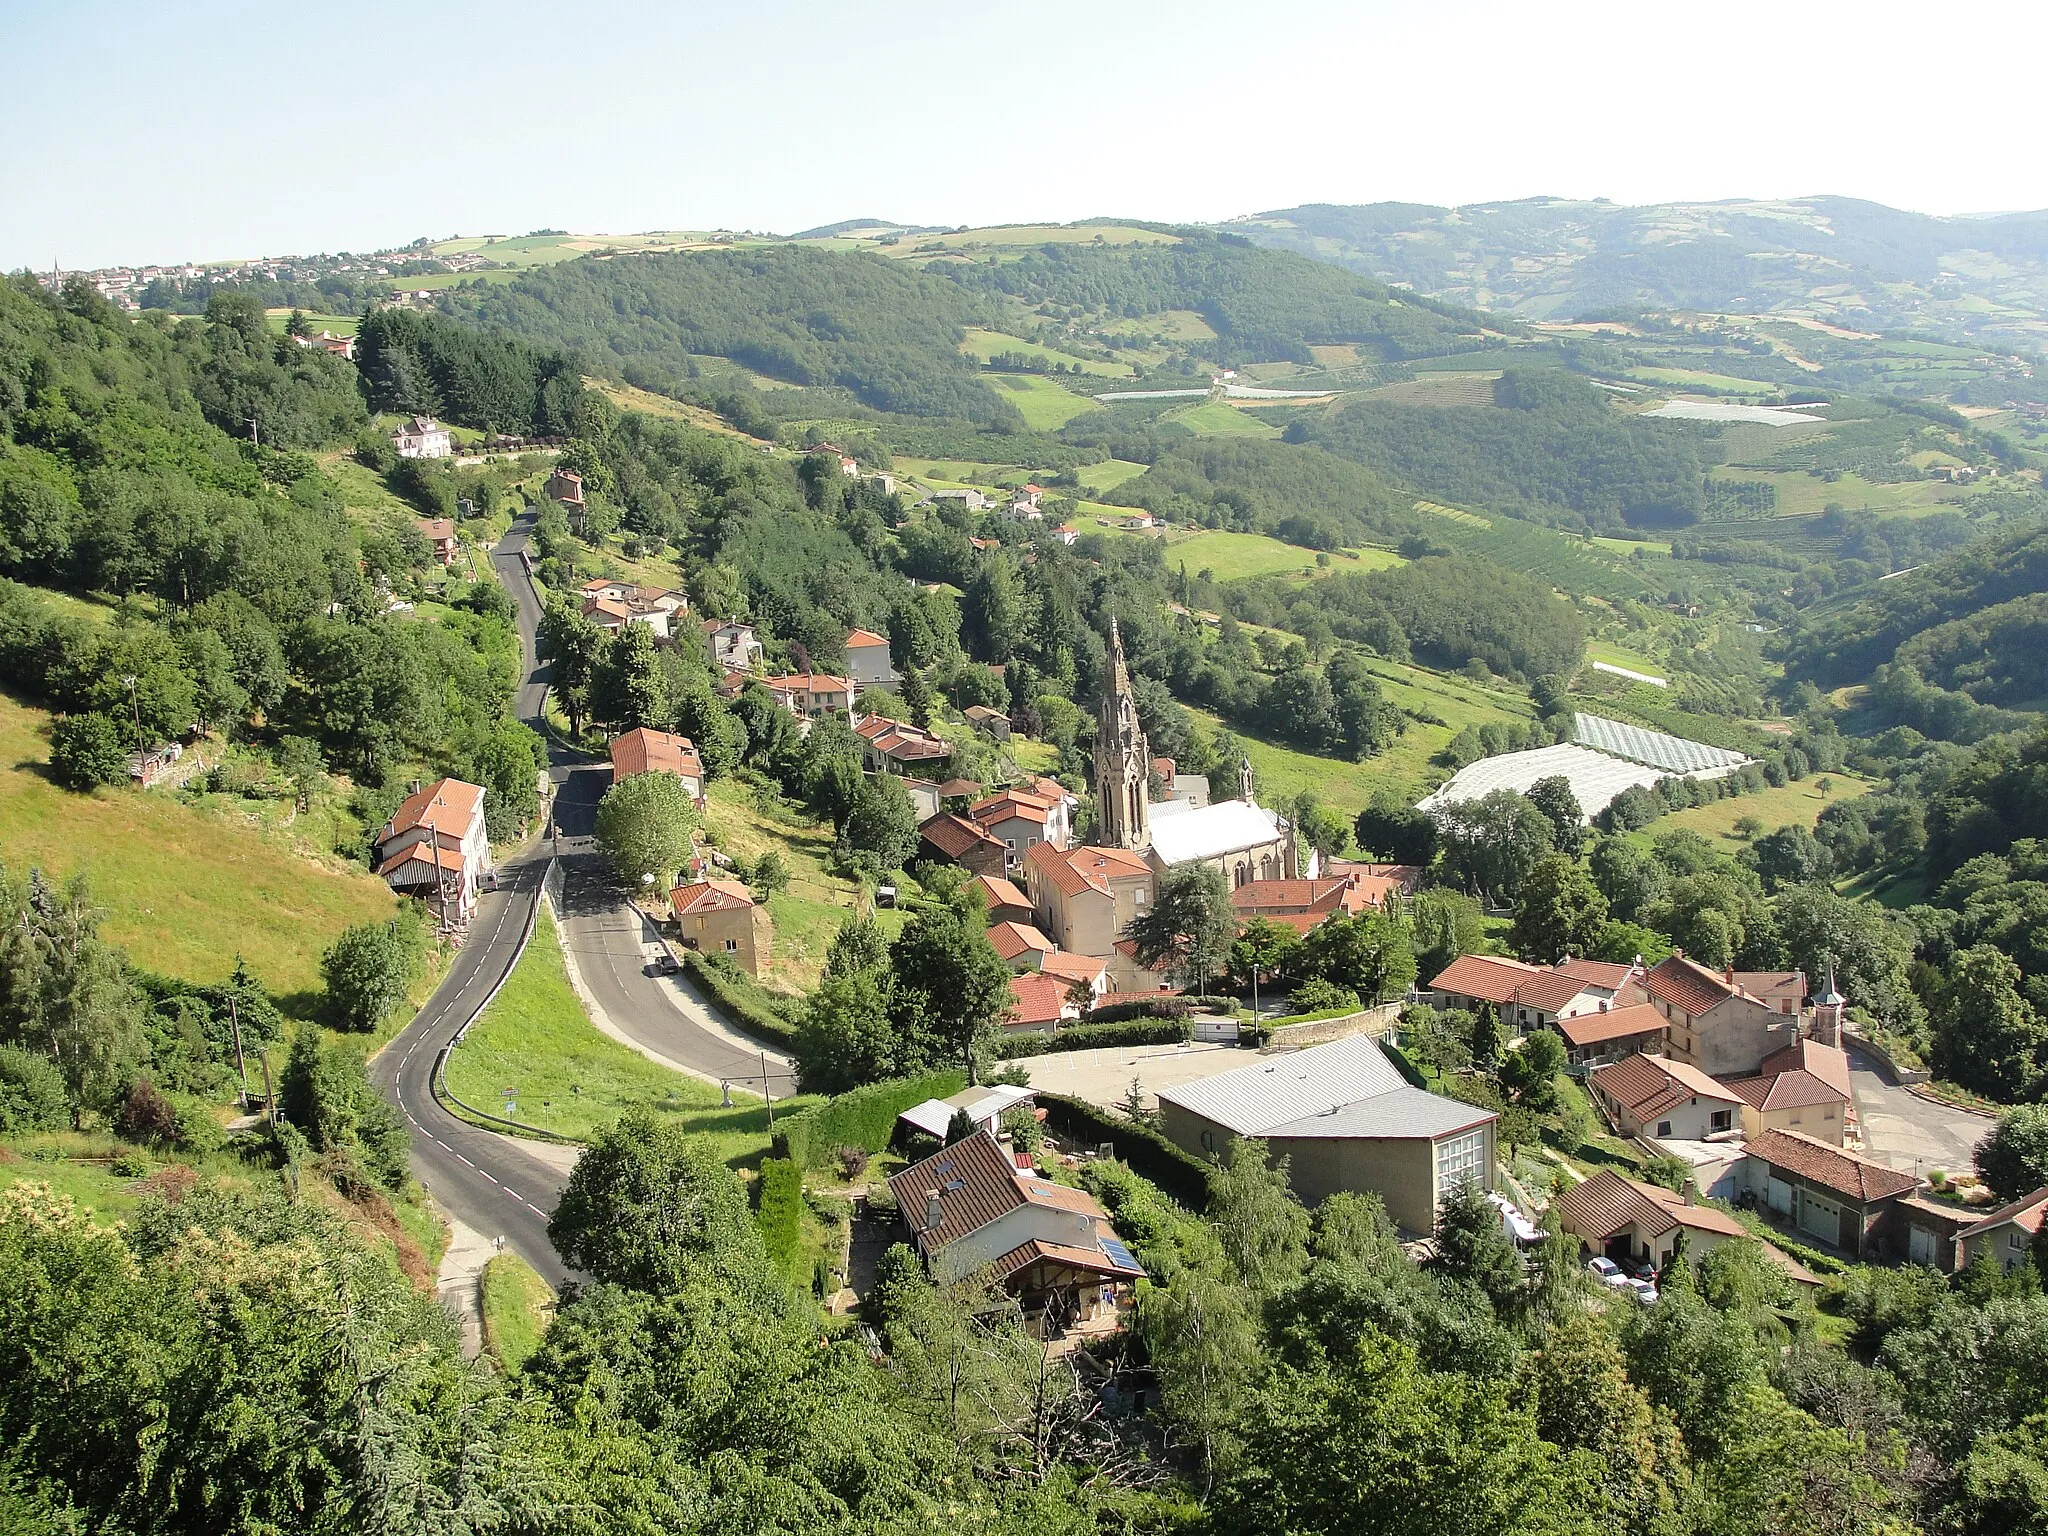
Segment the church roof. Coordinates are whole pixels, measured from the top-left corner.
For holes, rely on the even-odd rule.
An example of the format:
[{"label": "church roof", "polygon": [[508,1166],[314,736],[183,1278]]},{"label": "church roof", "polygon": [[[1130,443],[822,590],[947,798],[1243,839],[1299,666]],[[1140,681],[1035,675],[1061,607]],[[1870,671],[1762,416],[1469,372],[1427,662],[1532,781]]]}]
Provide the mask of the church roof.
[{"label": "church roof", "polygon": [[1275,813],[1246,800],[1229,800],[1155,819],[1151,827],[1151,844],[1162,863],[1169,867],[1216,858],[1282,841],[1285,834]]}]

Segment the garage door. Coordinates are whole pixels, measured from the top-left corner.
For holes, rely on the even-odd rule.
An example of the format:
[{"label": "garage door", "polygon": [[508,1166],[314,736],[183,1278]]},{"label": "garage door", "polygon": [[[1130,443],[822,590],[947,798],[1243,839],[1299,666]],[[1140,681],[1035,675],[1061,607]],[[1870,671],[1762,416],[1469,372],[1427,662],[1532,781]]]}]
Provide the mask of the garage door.
[{"label": "garage door", "polygon": [[1832,1245],[1839,1244],[1841,1228],[1839,1205],[1805,1192],[1801,1197],[1799,1223],[1802,1230]]},{"label": "garage door", "polygon": [[1933,1267],[1937,1264],[1938,1240],[1934,1232],[1918,1226],[1912,1226],[1909,1231],[1909,1261],[1913,1264]]},{"label": "garage door", "polygon": [[1789,1215],[1792,1208],[1792,1189],[1789,1184],[1771,1176],[1768,1180],[1767,1199],[1769,1209],[1780,1214]]}]

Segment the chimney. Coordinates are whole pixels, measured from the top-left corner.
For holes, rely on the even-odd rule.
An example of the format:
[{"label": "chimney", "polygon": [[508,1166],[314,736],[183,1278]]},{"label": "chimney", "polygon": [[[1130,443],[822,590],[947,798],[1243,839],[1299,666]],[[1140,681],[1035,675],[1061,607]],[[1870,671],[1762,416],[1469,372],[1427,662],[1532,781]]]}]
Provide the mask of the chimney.
[{"label": "chimney", "polygon": [[935,1188],[926,1192],[925,1198],[924,1229],[928,1231],[937,1227],[942,1219],[941,1192]]},{"label": "chimney", "polygon": [[1683,1183],[1681,1192],[1684,1202],[1688,1206],[1697,1205],[1699,1193],[1695,1180],[1688,1178]]},{"label": "chimney", "polygon": [[1732,987],[1735,981],[1735,973],[1731,962],[1724,967],[1724,982]]}]

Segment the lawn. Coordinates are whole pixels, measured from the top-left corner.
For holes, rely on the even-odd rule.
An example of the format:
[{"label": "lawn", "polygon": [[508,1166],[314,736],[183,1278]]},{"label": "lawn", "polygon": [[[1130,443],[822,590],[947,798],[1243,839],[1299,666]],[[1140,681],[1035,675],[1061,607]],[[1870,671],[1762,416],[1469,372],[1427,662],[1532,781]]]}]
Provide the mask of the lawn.
[{"label": "lawn", "polygon": [[996,226],[943,235],[907,237],[895,250],[905,255],[916,254],[920,248],[936,245],[952,248],[978,246],[1037,246],[1050,243],[1069,244],[1099,243],[1114,245],[1178,243],[1180,237],[1170,233],[1115,223],[1088,223],[1073,225],[1043,224],[1020,226]]},{"label": "lawn", "polygon": [[1653,660],[1641,652],[1604,640],[1588,641],[1586,652],[1588,661],[1599,661],[1656,676],[1667,676],[1670,669],[1666,664]]},{"label": "lawn", "polygon": [[1602,536],[1591,536],[1588,541],[1609,551],[1627,558],[1640,551],[1665,555],[1670,555],[1672,548],[1670,541],[1634,540]]},{"label": "lawn", "polygon": [[1317,565],[1317,553],[1264,535],[1214,530],[1168,539],[1162,553],[1170,569],[1184,562],[1191,575],[1209,569],[1217,581],[1275,574],[1329,574],[1339,571],[1365,571],[1389,568],[1403,563],[1400,557],[1387,550],[1367,549],[1359,552],[1331,551],[1329,567]]},{"label": "lawn", "polygon": [[1082,467],[1076,471],[1077,478],[1084,489],[1099,496],[1145,473],[1149,465],[1112,458],[1099,463]]},{"label": "lawn", "polygon": [[592,376],[584,376],[585,385],[602,393],[621,409],[684,422],[721,435],[741,438],[749,442],[760,442],[731,426],[713,412],[702,407],[689,405],[649,391]]},{"label": "lawn", "polygon": [[[674,1119],[686,1129],[712,1135],[723,1157],[734,1166],[757,1162],[769,1148],[768,1113],[758,1098],[734,1089],[735,1108],[722,1108],[719,1087],[660,1065],[595,1029],[571,985],[553,919],[544,908],[534,938],[508,982],[447,1061],[446,1081],[451,1093],[473,1107],[579,1140],[590,1140],[630,1109],[646,1109]],[[792,1109],[811,1101],[791,1100]]]},{"label": "lawn", "polygon": [[[71,1157],[49,1159],[27,1156],[19,1148],[0,1146],[0,1190],[18,1184],[45,1185],[55,1194],[66,1196],[109,1226],[131,1216],[139,1203],[137,1187],[142,1180],[113,1172],[109,1161]],[[40,1138],[39,1145],[52,1139]]]},{"label": "lawn", "polygon": [[1210,399],[1197,405],[1169,413],[1161,420],[1178,423],[1198,435],[1234,435],[1277,437],[1280,430],[1228,405]]},{"label": "lawn", "polygon": [[993,374],[989,379],[1005,400],[1017,407],[1029,429],[1041,432],[1055,431],[1076,416],[1104,408],[1097,402],[1067,390],[1045,377],[1026,374]]},{"label": "lawn", "polygon": [[387,918],[395,901],[383,881],[330,855],[315,858],[296,848],[288,832],[264,830],[256,813],[222,797],[220,808],[189,805],[170,791],[104,788],[85,796],[60,789],[46,777],[48,714],[0,695],[0,851],[16,871],[35,866],[58,878],[83,870],[108,913],[103,932],[154,972],[196,981],[222,981],[241,955],[268,991],[299,1012],[318,983],[318,955],[342,930],[354,924]]},{"label": "lawn", "polygon": [[481,1307],[484,1346],[505,1371],[517,1371],[539,1345],[554,1312],[555,1295],[544,1279],[516,1254],[508,1251],[499,1253],[487,1262],[481,1277]]},{"label": "lawn", "polygon": [[[303,312],[303,318],[312,333],[327,331],[342,337],[357,335],[361,316],[325,313]],[[289,307],[266,310],[271,330],[277,334],[283,334],[292,311]]]},{"label": "lawn", "polygon": [[[824,862],[833,842],[830,827],[764,813],[749,786],[722,779],[710,785],[707,821],[719,848],[751,861],[772,849],[780,855],[791,876],[788,887],[771,897],[767,906],[773,927],[772,957],[762,980],[772,988],[796,995],[816,988],[832,938],[854,910],[860,891],[853,881],[827,872]],[[902,923],[901,911],[886,910],[875,914],[884,931],[892,935]]]},{"label": "lawn", "polygon": [[1017,354],[1050,363],[1058,363],[1084,373],[1111,378],[1127,378],[1134,374],[1129,364],[1094,361],[1056,350],[1026,339],[995,331],[976,328],[965,331],[960,347],[962,352],[987,364],[1000,354]]},{"label": "lawn", "polygon": [[396,513],[410,519],[419,515],[416,509],[388,489],[381,476],[347,455],[332,453],[318,456],[331,484],[339,491],[345,509],[376,514]]},{"label": "lawn", "polygon": [[[1693,831],[1713,840],[1739,841],[1732,828],[1744,816],[1756,816],[1768,832],[1792,823],[1812,829],[1827,804],[1867,794],[1870,784],[1848,773],[1838,772],[1768,789],[1759,794],[1735,797],[1669,814],[1632,835],[1646,844],[1667,829],[1680,828]],[[1823,794],[1817,786],[1821,777],[1832,779],[1831,793]]]}]

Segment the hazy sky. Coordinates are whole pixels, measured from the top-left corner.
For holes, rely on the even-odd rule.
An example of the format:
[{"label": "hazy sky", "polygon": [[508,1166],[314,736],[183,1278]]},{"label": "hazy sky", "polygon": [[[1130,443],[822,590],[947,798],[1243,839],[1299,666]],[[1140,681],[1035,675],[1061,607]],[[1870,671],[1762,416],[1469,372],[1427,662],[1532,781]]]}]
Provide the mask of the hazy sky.
[{"label": "hazy sky", "polygon": [[1678,5],[1600,0],[1351,0],[1108,0],[659,3],[655,0],[317,5],[200,0],[0,0],[0,269],[379,248],[427,235],[729,227],[787,232],[857,215],[945,225],[1122,215],[1204,221],[1310,201],[1455,203],[1550,194],[1636,202],[1838,192],[1934,213],[2048,206],[2048,157],[2038,153],[2038,104],[2048,5],[1988,0],[1948,7],[1820,0]]}]

